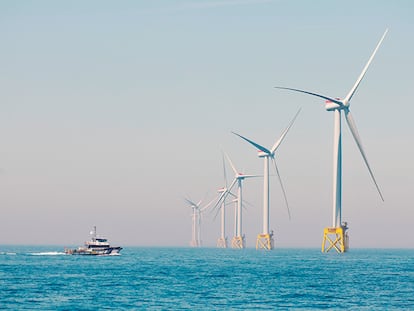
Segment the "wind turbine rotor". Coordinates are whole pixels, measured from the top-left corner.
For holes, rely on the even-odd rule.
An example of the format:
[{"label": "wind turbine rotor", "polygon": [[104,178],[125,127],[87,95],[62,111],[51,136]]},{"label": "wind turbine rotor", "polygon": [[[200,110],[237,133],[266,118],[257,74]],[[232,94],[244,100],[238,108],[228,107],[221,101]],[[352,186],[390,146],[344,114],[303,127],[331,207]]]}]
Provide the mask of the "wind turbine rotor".
[{"label": "wind turbine rotor", "polygon": [[368,69],[372,61],[384,39],[389,29],[386,29],[380,40],[376,46],[368,61],[364,67],[361,73],[353,86],[347,95],[343,100],[337,98],[333,98],[323,95],[299,89],[293,88],[284,87],[276,86],[275,88],[293,91],[303,93],[325,99],[326,101],[326,108],[328,111],[339,110],[345,110],[345,119],[357,145],[366,165],[372,179],[383,202],[384,199],[370,167],[359,135],[354,121],[349,109],[350,101],[353,96],[358,88]]}]

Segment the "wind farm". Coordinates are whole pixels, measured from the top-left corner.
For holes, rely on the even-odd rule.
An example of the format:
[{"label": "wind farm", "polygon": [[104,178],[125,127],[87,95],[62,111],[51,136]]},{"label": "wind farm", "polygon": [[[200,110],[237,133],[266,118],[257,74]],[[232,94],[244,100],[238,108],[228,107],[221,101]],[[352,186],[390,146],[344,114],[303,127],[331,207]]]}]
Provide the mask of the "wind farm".
[{"label": "wind farm", "polygon": [[260,177],[257,175],[250,175],[241,173],[236,169],[229,156],[226,153],[225,155],[234,173],[234,178],[229,187],[227,192],[223,192],[222,196],[219,197],[217,204],[223,203],[224,205],[227,197],[231,192],[231,191],[237,183],[237,195],[234,199],[235,204],[235,231],[234,236],[231,243],[232,248],[239,248],[241,249],[246,247],[245,235],[243,233],[242,227],[243,201],[242,188],[244,180],[249,178]]},{"label": "wind farm", "polygon": [[[342,99],[300,89],[280,86],[275,86],[276,89],[285,90],[305,94],[324,99],[326,111],[334,113],[333,148],[333,180],[332,203],[332,225],[324,228],[322,241],[321,252],[327,252],[334,250],[340,253],[346,252],[349,248],[348,222],[342,220],[342,126],[341,122],[343,113],[349,129],[361,155],[382,202],[384,199],[369,163],[355,122],[350,110],[350,101],[356,92],[387,33],[389,29],[386,29],[356,81],[345,97]],[[271,148],[267,148],[250,139],[235,132],[231,132],[258,150],[258,157],[264,159],[263,180],[263,197],[262,230],[256,237],[256,249],[272,250],[275,246],[274,239],[274,232],[270,227],[269,217],[270,213],[270,200],[269,163],[272,162],[282,191],[289,219],[291,218],[287,196],[275,158],[276,152],[290,130],[301,110],[299,109],[289,124]],[[242,249],[246,247],[246,242],[242,227],[243,219],[243,182],[245,178],[258,177],[258,175],[248,175],[240,173],[235,167],[229,156],[225,155],[235,175],[229,187],[227,187],[227,179],[223,154],[223,164],[224,186],[219,191],[219,196],[213,210],[221,213],[221,233],[217,243],[219,248],[227,248],[227,238],[225,234],[226,216],[226,198],[230,195],[234,196],[235,207],[234,216],[234,236],[231,243],[232,248]],[[197,216],[193,216],[193,240],[198,241],[194,236]],[[230,192],[237,183],[237,196]],[[193,243],[198,246],[199,241]]]},{"label": "wind farm", "polygon": [[213,201],[206,205],[202,205],[203,201],[204,200],[201,200],[196,203],[191,200],[187,198],[185,198],[185,200],[188,205],[192,210],[192,237],[190,242],[190,246],[193,247],[201,247],[202,245],[201,234],[201,222],[202,214],[209,206]]},{"label": "wind farm", "polygon": [[[234,236],[231,243],[232,248],[242,249],[246,247],[246,243],[245,236],[242,229],[243,199],[243,182],[245,179],[259,177],[261,175],[253,175],[241,173],[237,170],[229,156],[224,153],[223,163],[224,187],[219,189],[220,196],[218,198],[214,208],[221,212],[221,234],[216,245],[220,248],[227,248],[227,238],[225,235],[225,222],[226,198],[230,195],[234,197],[234,202],[236,203],[234,217]],[[258,157],[264,159],[264,170],[263,177],[264,181],[263,188],[263,231],[257,235],[256,244],[256,249],[272,250],[274,246],[273,230],[269,229],[270,198],[269,165],[270,160],[274,165],[276,174],[280,184],[290,220],[291,217],[285,189],[276,163],[275,156],[277,150],[286,136],[299,114],[301,109],[299,109],[287,127],[270,150],[245,137],[233,132],[236,135],[258,149]],[[200,209],[200,202],[196,204],[186,198],[187,203],[193,208],[192,224],[192,239],[191,246],[196,247],[200,246],[201,242],[199,237],[200,233],[200,212],[206,210],[211,203]],[[227,180],[224,159],[225,155],[234,173],[234,178],[229,187],[227,187]],[[237,183],[237,196],[230,192]]]},{"label": "wind farm", "polygon": [[[4,105],[2,176],[5,212],[8,217],[0,235],[9,243],[61,242],[73,232],[63,227],[78,222],[80,227],[112,228],[106,234],[114,239],[135,236],[117,243],[150,246],[186,246],[192,239],[192,211],[182,199],[187,193],[195,203],[208,192],[207,201],[220,196],[216,191],[224,186],[220,150],[226,150],[239,172],[262,176],[242,181],[242,197],[251,207],[243,203],[241,224],[247,247],[255,248],[258,234],[274,233],[274,247],[321,247],[324,228],[334,228],[347,222],[350,247],[379,247],[383,244],[402,246],[408,242],[396,238],[406,235],[410,217],[402,217],[409,202],[406,188],[410,186],[411,150],[410,96],[412,64],[409,35],[412,27],[405,15],[388,20],[369,12],[383,10],[376,5],[365,6],[367,16],[379,18],[376,22],[362,26],[365,19],[353,15],[351,24],[321,4],[317,10],[309,4],[303,5],[319,18],[329,17],[329,24],[302,14],[299,28],[285,29],[293,20],[275,19],[277,4],[249,4],[236,7],[243,14],[236,17],[234,27],[220,19],[217,28],[208,28],[209,22],[191,17],[205,11],[224,19],[228,17],[229,7],[183,10],[184,21],[181,25],[177,16],[161,12],[159,5],[147,6],[153,13],[162,15],[160,32],[150,26],[129,28],[119,22],[111,35],[126,33],[108,50],[103,29],[94,28],[81,16],[79,26],[91,31],[86,33],[71,28],[67,41],[54,37],[53,28],[27,26],[36,40],[13,41],[23,34],[11,21],[27,24],[23,16],[10,16],[6,23],[13,34],[6,40],[10,49],[5,51],[2,100]],[[234,197],[227,195],[224,209],[203,212],[200,229],[203,247],[215,247],[222,236],[230,248],[233,236],[238,236]],[[390,30],[383,39],[350,101],[349,112],[341,108],[341,208],[333,209],[333,137],[336,99],[344,100],[356,82],[388,25]],[[266,231],[264,205],[264,156],[258,159],[258,148],[231,132],[238,134],[270,151],[300,106],[302,111],[274,155],[282,182],[281,186],[273,161],[269,158],[269,224]],[[51,226],[56,235],[10,234],[11,223],[21,223],[26,232],[35,230],[34,223],[28,220],[37,216],[36,223],[42,227]],[[355,120],[363,152],[369,164],[368,170],[349,126]],[[255,8],[270,15],[250,23],[248,9]],[[235,175],[225,156],[229,188]],[[276,89],[275,86],[291,88],[325,96],[329,99],[295,91]],[[142,29],[142,41],[131,41],[135,29]],[[33,55],[28,52],[37,39],[42,43]],[[45,48],[55,39],[60,39],[55,51]],[[288,2],[281,6],[295,14],[300,13]],[[370,170],[385,201],[379,197]],[[85,50],[69,51],[86,43]],[[237,181],[231,190],[237,198]],[[139,21],[127,16],[133,26]],[[170,37],[163,31],[172,26]],[[84,238],[80,235],[73,238],[76,243]],[[39,206],[30,210],[31,201]],[[61,11],[70,20],[69,12]]]}]

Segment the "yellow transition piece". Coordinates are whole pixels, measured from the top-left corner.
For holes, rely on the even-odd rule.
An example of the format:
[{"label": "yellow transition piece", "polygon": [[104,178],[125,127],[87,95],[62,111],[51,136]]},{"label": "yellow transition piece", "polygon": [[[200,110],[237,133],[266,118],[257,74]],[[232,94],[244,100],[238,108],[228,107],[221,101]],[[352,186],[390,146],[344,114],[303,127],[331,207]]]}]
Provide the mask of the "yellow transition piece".
[{"label": "yellow transition piece", "polygon": [[237,237],[233,237],[232,242],[232,248],[244,249],[245,247],[245,240],[244,236],[235,236]]},{"label": "yellow transition piece", "polygon": [[217,242],[217,247],[220,248],[227,248],[227,238],[219,238]]},{"label": "yellow transition piece", "polygon": [[256,249],[260,249],[271,250],[275,247],[274,246],[273,234],[260,234],[257,236],[256,245]]},{"label": "yellow transition piece", "polygon": [[332,249],[334,249],[339,253],[343,253],[347,251],[349,247],[349,237],[347,233],[347,228],[345,225],[340,227],[330,227],[324,228],[324,232],[322,244],[322,252],[328,252]]}]

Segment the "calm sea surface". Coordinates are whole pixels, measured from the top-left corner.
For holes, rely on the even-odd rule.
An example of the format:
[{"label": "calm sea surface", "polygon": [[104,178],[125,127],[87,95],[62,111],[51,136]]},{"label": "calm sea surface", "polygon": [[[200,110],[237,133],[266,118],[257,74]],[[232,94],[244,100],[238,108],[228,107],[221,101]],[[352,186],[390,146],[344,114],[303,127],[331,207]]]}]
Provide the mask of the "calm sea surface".
[{"label": "calm sea surface", "polygon": [[0,309],[17,310],[101,310],[105,309],[122,310],[276,310],[312,309],[347,310],[414,310],[414,250],[365,250],[353,249],[342,255],[334,253],[323,254],[317,249],[278,249],[268,252],[251,249],[242,250],[205,248],[200,249],[180,248],[125,248],[120,256],[105,256],[101,257],[64,255],[59,247],[43,246],[0,246]]}]

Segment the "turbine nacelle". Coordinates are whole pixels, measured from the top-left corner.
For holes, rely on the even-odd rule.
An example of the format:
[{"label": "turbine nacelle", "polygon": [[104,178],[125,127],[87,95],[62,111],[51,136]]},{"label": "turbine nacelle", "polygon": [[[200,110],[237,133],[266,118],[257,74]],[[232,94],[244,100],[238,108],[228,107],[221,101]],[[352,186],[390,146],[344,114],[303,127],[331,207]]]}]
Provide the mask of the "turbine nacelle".
[{"label": "turbine nacelle", "polygon": [[347,106],[349,106],[349,103],[347,103],[347,105],[339,98],[334,98],[338,101],[326,100],[325,101],[325,107],[327,111],[331,111],[343,109]]},{"label": "turbine nacelle", "polygon": [[269,155],[269,153],[265,152],[259,150],[258,153],[258,157],[261,158],[268,157]]}]

